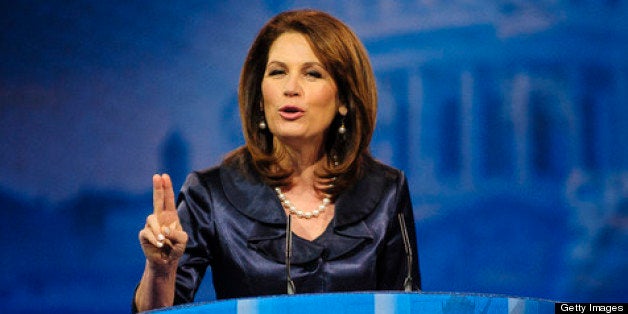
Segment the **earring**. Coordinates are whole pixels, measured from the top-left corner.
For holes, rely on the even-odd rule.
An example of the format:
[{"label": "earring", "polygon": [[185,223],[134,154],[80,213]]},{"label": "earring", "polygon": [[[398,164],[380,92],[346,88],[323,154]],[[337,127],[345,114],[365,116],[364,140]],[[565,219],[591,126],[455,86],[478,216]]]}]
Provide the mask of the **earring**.
[{"label": "earring", "polygon": [[259,107],[261,118],[259,123],[258,126],[260,130],[264,130],[268,127],[267,126],[264,115],[264,106],[261,100],[259,106]]},{"label": "earring", "polygon": [[347,116],[348,109],[346,106],[342,105],[338,108],[338,111],[342,118],[341,119],[341,125],[338,130],[338,133],[341,134],[341,135],[346,133],[346,130],[347,132],[344,122],[346,114]]},{"label": "earring", "polygon": [[344,124],[344,116],[342,119],[341,125],[338,130],[338,133],[341,134],[345,134],[346,132],[346,128]]}]

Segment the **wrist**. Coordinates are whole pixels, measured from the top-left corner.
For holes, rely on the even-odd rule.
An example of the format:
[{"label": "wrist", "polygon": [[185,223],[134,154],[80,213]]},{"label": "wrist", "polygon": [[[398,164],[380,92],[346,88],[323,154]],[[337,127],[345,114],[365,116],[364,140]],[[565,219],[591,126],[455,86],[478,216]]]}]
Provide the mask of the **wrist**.
[{"label": "wrist", "polygon": [[155,279],[163,278],[164,279],[168,279],[176,275],[177,261],[159,261],[155,262],[147,259],[145,267],[145,272],[151,277]]}]

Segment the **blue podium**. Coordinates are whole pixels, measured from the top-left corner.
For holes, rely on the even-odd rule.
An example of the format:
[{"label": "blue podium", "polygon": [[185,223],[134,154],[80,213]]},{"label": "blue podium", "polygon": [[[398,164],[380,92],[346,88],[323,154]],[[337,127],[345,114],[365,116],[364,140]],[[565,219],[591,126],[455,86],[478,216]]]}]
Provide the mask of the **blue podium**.
[{"label": "blue podium", "polygon": [[354,313],[393,314],[418,313],[514,313],[518,314],[547,313],[554,313],[554,302],[550,301],[493,295],[459,294],[455,293],[395,292],[357,292],[353,293],[301,294],[225,300],[202,303],[196,303],[152,311],[149,313],[178,314],[206,313],[229,314],[268,314],[282,313],[305,314],[334,314],[339,313],[350,314]]}]

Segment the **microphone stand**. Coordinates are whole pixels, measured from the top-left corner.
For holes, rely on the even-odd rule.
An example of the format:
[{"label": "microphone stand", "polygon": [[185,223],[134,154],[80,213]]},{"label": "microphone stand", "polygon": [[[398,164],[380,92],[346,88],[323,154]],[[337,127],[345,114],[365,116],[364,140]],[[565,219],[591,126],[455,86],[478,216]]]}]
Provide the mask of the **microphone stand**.
[{"label": "microphone stand", "polygon": [[401,231],[407,262],[407,275],[404,281],[404,288],[405,292],[412,292],[412,262],[413,258],[412,254],[411,245],[408,234],[403,213],[399,213],[398,218],[400,225]]},{"label": "microphone stand", "polygon": [[287,295],[291,295],[295,293],[295,286],[290,274],[290,262],[292,254],[292,240],[291,221],[292,217],[289,213],[287,216],[286,233],[286,243],[285,260],[286,268],[287,290]]}]

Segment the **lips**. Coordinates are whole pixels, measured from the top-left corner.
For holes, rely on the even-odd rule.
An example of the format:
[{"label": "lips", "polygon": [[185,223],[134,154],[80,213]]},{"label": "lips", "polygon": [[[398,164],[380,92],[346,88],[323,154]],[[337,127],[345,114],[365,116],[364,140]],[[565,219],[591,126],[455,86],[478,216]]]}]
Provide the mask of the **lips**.
[{"label": "lips", "polygon": [[287,105],[282,107],[279,109],[279,114],[283,119],[292,121],[298,119],[304,115],[305,111],[302,109],[296,106],[291,105]]}]

